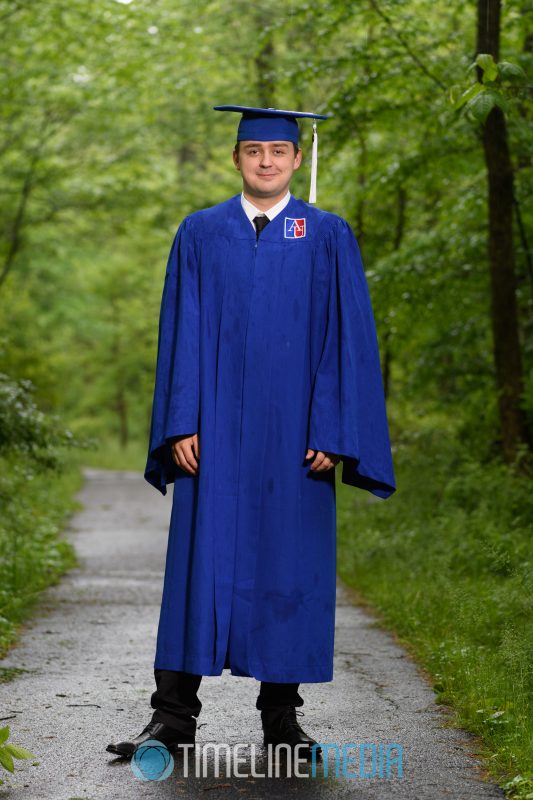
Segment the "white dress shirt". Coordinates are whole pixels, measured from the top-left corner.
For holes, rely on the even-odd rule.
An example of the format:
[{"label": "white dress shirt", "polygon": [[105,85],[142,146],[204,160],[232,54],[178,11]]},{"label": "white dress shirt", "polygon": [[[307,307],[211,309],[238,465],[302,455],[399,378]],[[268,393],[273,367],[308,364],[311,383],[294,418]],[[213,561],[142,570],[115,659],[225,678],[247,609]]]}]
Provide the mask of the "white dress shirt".
[{"label": "white dress shirt", "polygon": [[284,198],[268,210],[262,211],[254,206],[244,195],[244,192],[241,192],[241,204],[255,231],[255,226],[253,222],[255,216],[265,214],[270,221],[284,209],[290,200],[291,196],[290,190],[288,190]]}]

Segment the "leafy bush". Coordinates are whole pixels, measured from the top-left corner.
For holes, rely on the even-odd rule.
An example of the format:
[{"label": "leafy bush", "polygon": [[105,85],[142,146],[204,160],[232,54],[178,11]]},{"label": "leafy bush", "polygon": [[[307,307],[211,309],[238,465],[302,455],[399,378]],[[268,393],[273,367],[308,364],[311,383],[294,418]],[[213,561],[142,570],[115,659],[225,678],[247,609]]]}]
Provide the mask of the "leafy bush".
[{"label": "leafy bush", "polygon": [[[13,759],[25,759],[36,758],[36,756],[24,748],[7,741],[10,734],[10,728],[7,726],[0,729],[0,766],[12,773],[14,772],[14,763]],[[0,785],[5,782],[0,778]]]},{"label": "leafy bush", "polygon": [[56,580],[68,568],[76,564],[75,553],[70,543],[60,538],[66,512],[76,507],[71,498],[80,481],[79,471],[69,456],[73,449],[88,446],[89,442],[77,440],[68,430],[63,428],[58,416],[46,415],[37,408],[32,396],[32,385],[30,381],[14,381],[0,372],[0,505],[2,511],[0,521],[0,655],[16,638],[16,624],[23,619],[32,603],[36,601],[41,590]]}]

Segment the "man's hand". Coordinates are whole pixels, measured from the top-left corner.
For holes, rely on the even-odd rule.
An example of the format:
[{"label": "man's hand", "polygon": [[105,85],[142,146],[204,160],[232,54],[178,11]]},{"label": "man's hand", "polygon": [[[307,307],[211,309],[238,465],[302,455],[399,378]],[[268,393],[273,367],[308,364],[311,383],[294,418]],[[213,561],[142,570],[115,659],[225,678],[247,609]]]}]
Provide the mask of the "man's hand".
[{"label": "man's hand", "polygon": [[200,450],[199,449],[199,442],[198,433],[191,435],[183,435],[176,438],[171,445],[172,457],[176,464],[189,474],[196,475],[198,474]]},{"label": "man's hand", "polygon": [[340,462],[340,456],[333,453],[310,449],[308,449],[306,454],[305,459],[314,458],[310,468],[314,471],[325,471],[334,467]]}]

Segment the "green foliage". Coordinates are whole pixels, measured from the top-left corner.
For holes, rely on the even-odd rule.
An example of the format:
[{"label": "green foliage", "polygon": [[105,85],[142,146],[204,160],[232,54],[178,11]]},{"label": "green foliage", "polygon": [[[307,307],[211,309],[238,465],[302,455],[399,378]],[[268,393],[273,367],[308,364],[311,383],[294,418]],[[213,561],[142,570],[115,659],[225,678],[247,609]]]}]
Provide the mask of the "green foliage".
[{"label": "green foliage", "polygon": [[482,463],[464,447],[457,426],[433,426],[397,437],[395,451],[398,492],[385,503],[357,496],[341,485],[339,523],[339,570],[342,578],[354,586],[378,609],[385,623],[394,628],[434,676],[434,688],[439,700],[454,706],[458,723],[483,737],[493,773],[498,777],[520,773],[532,780],[533,742],[533,564],[530,557],[533,528],[533,499],[530,476],[520,476],[497,461]]},{"label": "green foliage", "polygon": [[8,683],[16,679],[16,678],[20,674],[31,671],[24,668],[16,667],[0,667],[0,683]]},{"label": "green foliage", "polygon": [[[279,107],[307,107],[334,114],[320,129],[319,205],[348,217],[358,237],[371,289],[380,339],[387,337],[397,397],[415,391],[456,407],[460,393],[493,393],[486,252],[486,189],[482,150],[468,122],[449,102],[447,94],[467,97],[457,109],[486,111],[501,96],[508,105],[511,146],[517,169],[515,194],[522,207],[524,231],[533,226],[526,203],[531,183],[530,96],[524,78],[532,59],[522,45],[528,28],[527,15],[511,6],[501,23],[506,38],[500,63],[483,53],[472,63],[469,43],[475,29],[475,9],[467,4],[440,6],[431,13],[418,2],[350,5],[331,0],[290,5],[271,0],[259,7],[204,1],[194,7],[162,0],[155,4],[109,2],[99,15],[90,14],[85,0],[75,0],[67,6],[6,4],[2,45],[4,115],[0,121],[0,192],[12,200],[0,209],[0,267],[14,249],[7,277],[0,287],[0,368],[13,378],[33,381],[38,406],[48,415],[60,411],[73,434],[142,447],[148,438],[159,307],[166,262],[173,234],[184,215],[240,191],[240,179],[231,161],[237,119],[211,111],[216,102],[235,102],[235,86],[241,86],[238,101],[252,104],[270,81]],[[516,232],[517,264],[527,375],[533,368],[530,328],[532,289],[527,245]],[[292,183],[294,193],[306,198],[309,184],[310,127],[302,124],[304,163]],[[480,71],[480,82],[464,86],[473,70]],[[268,63],[260,59],[265,47],[272,53]]]},{"label": "green foliage", "polygon": [[[435,671],[436,683],[495,749],[497,763],[517,772],[529,754],[530,722],[519,721],[527,691],[528,531],[531,509],[522,478],[499,464],[500,441],[494,371],[487,256],[487,184],[479,129],[495,105],[505,112],[514,169],[516,274],[525,383],[523,403],[533,430],[533,287],[531,260],[533,141],[531,137],[532,98],[525,76],[531,73],[531,10],[513,0],[502,8],[501,61],[483,53],[472,61],[476,24],[476,4],[386,0],[347,4],[338,0],[248,3],[218,0],[103,3],[97,12],[85,1],[24,3],[0,0],[0,195],[0,349],[0,389],[0,500],[7,507],[0,517],[0,546],[8,557],[0,565],[0,646],[15,637],[15,625],[39,590],[73,562],[59,534],[77,480],[79,463],[142,469],[149,428],[157,339],[157,321],[167,257],[175,230],[186,213],[217,203],[242,189],[231,159],[237,119],[210,110],[218,103],[266,104],[333,114],[320,126],[318,205],[348,218],[361,245],[388,382],[400,490],[386,505],[358,505],[341,516],[345,574],[384,609]],[[311,126],[302,124],[304,160],[290,187],[296,196],[308,198]],[[524,768],[509,791],[523,794],[529,778]],[[354,555],[348,541],[356,529],[362,551]],[[516,683],[516,692],[506,684],[505,669]],[[390,557],[399,568],[383,570]]]},{"label": "green foliage", "polygon": [[70,498],[73,491],[79,484],[79,470],[67,471],[72,465],[69,455],[75,446],[82,447],[88,443],[75,438],[70,431],[62,427],[58,415],[45,415],[33,401],[31,381],[12,381],[4,374],[0,374],[0,505],[2,511],[0,521],[0,653],[15,639],[17,625],[37,599],[41,590],[56,580],[68,568],[77,563],[72,546],[59,536],[66,512],[75,507]]},{"label": "green foliage", "polygon": [[522,775],[517,775],[511,780],[503,783],[502,787],[506,792],[507,796],[511,798],[520,798],[520,800],[533,800],[533,779],[523,777]]},{"label": "green foliage", "polygon": [[72,446],[77,443],[73,440],[71,431],[59,428],[59,416],[46,415],[38,409],[32,397],[32,383],[27,380],[16,382],[9,379],[7,375],[0,373],[0,454],[14,453],[32,460],[38,466],[45,469],[58,468],[60,461],[58,448]]},{"label": "green foliage", "polygon": [[16,639],[17,625],[25,619],[44,588],[57,581],[65,571],[77,565],[77,559],[72,544],[60,536],[68,513],[80,507],[71,497],[81,484],[80,474],[75,462],[65,459],[62,471],[36,470],[35,465],[17,455],[7,456],[0,456],[0,504],[2,508],[0,519],[0,619],[0,658]]},{"label": "green foliage", "polygon": [[[7,726],[0,728],[0,765],[6,770],[12,773],[14,772],[14,759],[25,759],[36,758],[36,756],[24,748],[8,742],[10,734],[10,728]],[[0,778],[0,784],[5,782]]]},{"label": "green foliage", "polygon": [[[481,82],[477,82],[461,93],[460,87],[456,85],[450,88],[450,99],[455,110],[463,109],[466,115],[471,119],[483,123],[492,108],[497,105],[506,113],[512,109],[506,95],[512,96],[516,95],[515,87],[525,84],[527,78],[526,74],[520,65],[509,61],[495,62],[493,56],[489,54],[478,54],[474,62],[470,65],[468,72],[478,67],[481,72]],[[527,91],[528,86],[524,85],[522,95]]]}]

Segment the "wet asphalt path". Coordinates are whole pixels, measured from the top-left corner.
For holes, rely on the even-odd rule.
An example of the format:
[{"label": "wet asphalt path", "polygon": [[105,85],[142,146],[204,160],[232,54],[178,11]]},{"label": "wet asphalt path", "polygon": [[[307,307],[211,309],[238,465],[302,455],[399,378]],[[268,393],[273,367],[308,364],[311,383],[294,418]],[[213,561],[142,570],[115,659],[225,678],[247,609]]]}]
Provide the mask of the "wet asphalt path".
[{"label": "wet asphalt path", "polygon": [[[502,790],[483,780],[472,737],[447,725],[448,712],[434,702],[434,693],[415,665],[390,635],[373,626],[373,617],[351,602],[349,591],[339,584],[336,625],[334,680],[329,683],[301,685],[300,692],[305,702],[299,724],[319,741],[337,743],[340,754],[344,744],[374,744],[379,755],[379,744],[399,743],[403,751],[403,778],[393,764],[391,778],[377,777],[346,777],[357,772],[358,762],[341,760],[339,777],[335,776],[335,752],[328,754],[329,776],[319,762],[314,778],[311,764],[301,769],[300,777],[260,777],[268,768],[262,743],[260,716],[254,705],[260,684],[255,679],[224,675],[203,677],[199,693],[203,706],[198,721],[197,750],[206,743],[228,743],[243,777],[238,777],[221,758],[219,776],[214,775],[213,758],[208,759],[208,774],[195,776],[196,764],[194,756],[187,761],[190,776],[186,779],[183,756],[176,756],[173,773],[163,781],[144,781],[134,776],[130,762],[106,752],[107,743],[138,734],[151,717],[150,696],[154,689],[153,665],[172,492],[164,498],[144,481],[140,473],[86,469],[86,484],[78,496],[85,508],[74,516],[64,535],[76,546],[81,565],[44,593],[33,620],[26,625],[19,643],[0,664],[24,669],[13,682],[0,684],[0,726],[10,724],[13,742],[26,747],[38,756],[39,765],[17,760],[14,776],[4,771],[0,797],[15,800],[100,800],[185,797],[232,798],[295,797],[318,798],[336,796],[367,800],[395,798],[402,800],[486,800],[504,797]],[[371,749],[367,748],[366,768],[371,772]],[[359,755],[360,750],[350,748],[349,756]]]}]

